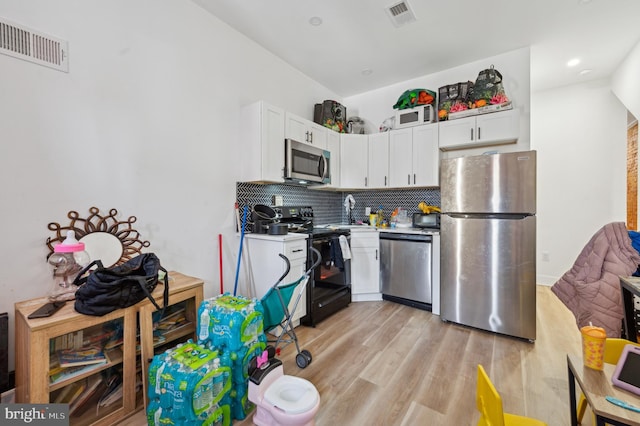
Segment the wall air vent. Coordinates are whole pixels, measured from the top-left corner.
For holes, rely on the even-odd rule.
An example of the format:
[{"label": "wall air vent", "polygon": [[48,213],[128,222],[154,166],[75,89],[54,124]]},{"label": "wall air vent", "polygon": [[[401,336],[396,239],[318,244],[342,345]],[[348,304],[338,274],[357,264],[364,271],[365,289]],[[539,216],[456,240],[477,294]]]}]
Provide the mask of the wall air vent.
[{"label": "wall air vent", "polygon": [[400,27],[410,23],[416,21],[416,17],[411,8],[409,4],[406,0],[401,1],[393,4],[385,9],[392,22],[395,27]]},{"label": "wall air vent", "polygon": [[69,72],[68,59],[68,42],[30,29],[24,26],[9,21],[4,18],[0,17],[0,53],[49,67],[64,72]]}]

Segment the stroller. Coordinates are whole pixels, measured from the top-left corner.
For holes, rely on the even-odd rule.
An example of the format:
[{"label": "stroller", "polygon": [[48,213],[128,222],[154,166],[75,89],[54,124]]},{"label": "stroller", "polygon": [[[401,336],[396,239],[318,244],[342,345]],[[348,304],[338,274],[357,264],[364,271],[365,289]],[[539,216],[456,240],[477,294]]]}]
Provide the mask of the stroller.
[{"label": "stroller", "polygon": [[294,303],[292,311],[295,311],[310,277],[312,271],[317,267],[320,262],[321,258],[319,251],[311,247],[310,249],[315,260],[312,266],[306,270],[302,276],[292,283],[281,285],[282,280],[287,276],[290,271],[290,263],[288,258],[282,254],[278,254],[286,263],[285,271],[279,279],[267,292],[260,300],[264,310],[264,316],[263,323],[265,332],[270,332],[278,327],[282,327],[278,335],[274,334],[277,340],[268,340],[269,343],[273,343],[277,354],[282,350],[278,347],[282,342],[284,347],[291,343],[295,344],[297,352],[296,359],[296,363],[299,368],[306,368],[312,361],[311,353],[307,350],[300,350],[297,337],[292,322],[292,315],[289,311],[288,306],[297,287],[301,284]]}]

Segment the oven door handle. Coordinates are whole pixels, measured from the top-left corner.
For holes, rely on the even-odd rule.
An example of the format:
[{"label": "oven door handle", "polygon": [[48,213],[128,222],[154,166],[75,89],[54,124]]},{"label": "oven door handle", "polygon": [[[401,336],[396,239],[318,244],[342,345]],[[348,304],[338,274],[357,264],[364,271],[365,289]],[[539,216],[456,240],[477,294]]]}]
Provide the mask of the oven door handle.
[{"label": "oven door handle", "polygon": [[312,260],[314,255],[315,256],[315,260],[313,264],[309,270],[313,270],[318,266],[320,265],[321,261],[321,254],[318,250],[313,247],[309,247],[309,248],[311,252],[311,258]]}]

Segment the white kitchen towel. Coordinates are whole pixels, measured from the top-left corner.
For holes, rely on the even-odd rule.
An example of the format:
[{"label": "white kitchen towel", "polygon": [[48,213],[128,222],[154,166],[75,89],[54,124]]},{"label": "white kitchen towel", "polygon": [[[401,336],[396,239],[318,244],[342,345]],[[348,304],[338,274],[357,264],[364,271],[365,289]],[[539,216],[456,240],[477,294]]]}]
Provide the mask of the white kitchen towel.
[{"label": "white kitchen towel", "polygon": [[343,259],[351,259],[352,257],[347,238],[343,235],[342,235],[340,236],[339,237],[339,241],[342,253]]}]

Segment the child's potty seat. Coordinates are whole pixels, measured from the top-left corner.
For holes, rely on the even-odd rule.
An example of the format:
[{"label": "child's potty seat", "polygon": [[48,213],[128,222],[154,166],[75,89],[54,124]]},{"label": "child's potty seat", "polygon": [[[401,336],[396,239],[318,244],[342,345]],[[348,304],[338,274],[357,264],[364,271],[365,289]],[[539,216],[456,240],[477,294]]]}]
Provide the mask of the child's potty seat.
[{"label": "child's potty seat", "polygon": [[311,410],[317,405],[319,397],[318,391],[312,383],[304,379],[297,377],[284,375],[277,379],[265,392],[264,398],[269,404],[282,410],[288,414],[299,414],[307,412]]}]

